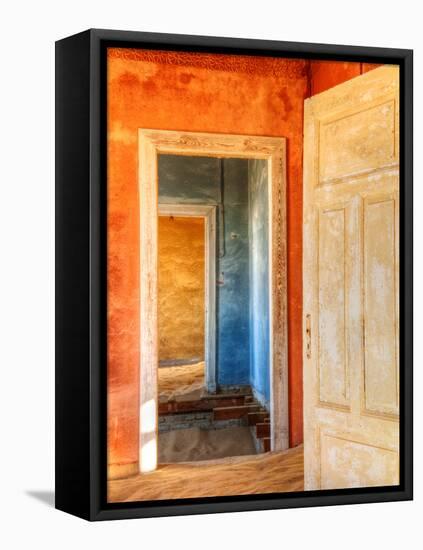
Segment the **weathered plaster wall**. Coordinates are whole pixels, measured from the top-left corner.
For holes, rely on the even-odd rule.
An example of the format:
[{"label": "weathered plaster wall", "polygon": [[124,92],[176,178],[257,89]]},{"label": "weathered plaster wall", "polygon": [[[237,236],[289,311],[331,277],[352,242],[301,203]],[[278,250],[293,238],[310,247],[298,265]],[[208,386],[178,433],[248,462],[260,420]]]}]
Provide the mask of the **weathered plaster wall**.
[{"label": "weathered plaster wall", "polygon": [[216,293],[216,314],[217,384],[222,385],[249,384],[249,334],[248,227],[248,161],[240,159],[219,159],[203,157],[188,157],[172,155],[159,155],[159,203],[178,204],[183,203],[216,204],[218,209],[216,255],[217,286]]},{"label": "weathered plaster wall", "polygon": [[268,178],[266,161],[260,160],[248,160],[249,174],[249,248],[250,298],[250,381],[255,395],[263,404],[268,405],[270,398],[270,379],[269,364],[270,352],[269,331],[270,327],[269,316],[269,239]]},{"label": "weathered plaster wall", "polygon": [[320,93],[345,81],[360,75],[379,66],[376,64],[353,62],[316,61],[310,61],[310,95],[314,95]]},{"label": "weathered plaster wall", "polygon": [[160,216],[158,226],[158,282],[159,286],[158,297],[159,357],[159,361],[169,362],[174,360],[187,362],[195,360],[200,361],[204,360],[204,279],[205,255],[204,218]]},{"label": "weathered plaster wall", "polygon": [[159,155],[158,168],[159,178],[159,203],[164,204],[216,204],[220,202],[220,189],[221,173],[220,160],[216,158],[206,157],[192,157],[173,155]]},{"label": "weathered plaster wall", "polygon": [[113,48],[108,50],[108,436],[109,464],[119,466],[134,464],[138,460],[139,362],[139,204],[137,177],[137,128],[149,128],[277,136],[287,137],[287,164],[288,256],[289,326],[290,436],[292,445],[302,442],[302,158],[303,102],[309,91],[309,65],[307,61],[286,59],[168,52]]},{"label": "weathered plaster wall", "polygon": [[217,351],[218,358],[217,377],[219,385],[240,385],[249,383],[249,311],[248,232],[248,161],[241,159],[225,159],[223,163],[224,197],[223,195],[224,216],[219,218],[219,223],[224,223],[224,227],[220,229],[223,233],[224,242],[219,244],[218,248],[219,252],[217,266],[217,304],[218,326]]}]

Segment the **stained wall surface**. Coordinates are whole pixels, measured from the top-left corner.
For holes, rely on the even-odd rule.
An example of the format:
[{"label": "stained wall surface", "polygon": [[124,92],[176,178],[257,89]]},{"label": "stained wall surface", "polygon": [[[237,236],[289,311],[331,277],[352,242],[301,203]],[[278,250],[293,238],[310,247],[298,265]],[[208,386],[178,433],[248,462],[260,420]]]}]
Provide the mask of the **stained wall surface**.
[{"label": "stained wall surface", "polygon": [[159,363],[186,363],[204,360],[204,324],[205,316],[204,291],[205,245],[204,218],[159,216],[158,230],[158,305],[159,357]]},{"label": "stained wall surface", "polygon": [[378,64],[351,62],[317,61],[311,61],[310,66],[310,95],[315,95],[362,74],[379,66]]},{"label": "stained wall surface", "polygon": [[[137,128],[151,128],[172,130],[277,136],[287,138],[288,319],[290,444],[295,445],[302,441],[302,161],[303,101],[311,93],[316,93],[333,84],[333,79],[323,85],[315,67],[305,60],[155,51],[132,49],[109,48],[107,57],[108,115],[108,437],[109,465],[125,466],[136,463],[138,458],[139,364],[139,204],[137,177],[138,158],[137,149]],[[336,84],[355,75],[345,70]],[[332,69],[326,64],[325,73],[339,70],[334,62]]]},{"label": "stained wall surface", "polygon": [[248,161],[244,159],[224,159],[223,164],[223,204],[224,208],[223,215],[219,217],[218,225],[223,235],[223,240],[218,245],[217,280],[217,314],[218,318],[217,343],[217,354],[218,358],[217,373],[217,379],[220,386],[242,385],[249,384],[249,338],[249,276],[248,269],[249,261],[248,238]]},{"label": "stained wall surface", "polygon": [[172,155],[160,155],[158,164],[159,178],[159,204],[215,204],[217,209],[216,271],[217,284],[216,293],[216,360],[217,382],[219,386],[243,385],[249,383],[249,320],[248,233],[248,161],[244,159],[221,159],[206,157],[191,157]]}]

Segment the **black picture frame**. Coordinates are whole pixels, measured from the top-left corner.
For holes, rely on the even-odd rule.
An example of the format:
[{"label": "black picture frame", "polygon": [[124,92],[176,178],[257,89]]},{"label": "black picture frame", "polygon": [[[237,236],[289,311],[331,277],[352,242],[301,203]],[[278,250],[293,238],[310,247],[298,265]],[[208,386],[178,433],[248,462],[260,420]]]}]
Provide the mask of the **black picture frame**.
[{"label": "black picture frame", "polygon": [[[412,391],[413,329],[413,266],[412,113],[413,55],[411,50],[285,42],[92,29],[58,41],[56,47],[56,384],[56,508],[88,520],[101,520],[333,505],[410,500],[413,493],[413,395]],[[400,400],[400,486],[225,497],[186,499],[111,504],[106,502],[107,461],[106,444],[106,328],[106,197],[106,48],[111,46],[315,59],[399,64],[400,70]]]}]

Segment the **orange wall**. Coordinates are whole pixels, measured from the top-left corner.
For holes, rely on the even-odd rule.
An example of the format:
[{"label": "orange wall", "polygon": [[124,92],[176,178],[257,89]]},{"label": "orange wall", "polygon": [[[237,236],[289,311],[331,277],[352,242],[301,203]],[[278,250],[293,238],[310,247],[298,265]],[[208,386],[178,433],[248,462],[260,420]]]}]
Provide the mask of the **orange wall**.
[{"label": "orange wall", "polygon": [[287,169],[288,279],[289,385],[290,444],[296,445],[302,442],[302,173],[303,101],[310,93],[315,94],[373,67],[365,65],[271,58],[151,51],[112,48],[108,52],[108,344],[108,438],[109,464],[124,466],[138,461],[139,272],[137,160],[137,128],[145,128],[278,136],[287,138]]},{"label": "orange wall", "polygon": [[322,92],[345,81],[360,75],[379,66],[375,64],[354,62],[313,61],[310,62],[310,95],[314,95]]},{"label": "orange wall", "polygon": [[204,273],[205,253],[204,218],[160,216],[158,227],[158,316],[159,338],[159,361],[174,360],[195,359],[199,361],[204,359],[204,310],[205,302]]},{"label": "orange wall", "polygon": [[289,321],[290,424],[292,445],[302,441],[302,334],[301,321],[302,287],[302,146],[303,102],[308,90],[308,66],[306,61],[280,59],[119,49],[108,50],[108,229],[108,434],[109,464],[124,465],[137,461],[138,447],[139,273],[137,162],[137,128],[148,128],[277,136],[285,136],[288,141],[288,255]]}]

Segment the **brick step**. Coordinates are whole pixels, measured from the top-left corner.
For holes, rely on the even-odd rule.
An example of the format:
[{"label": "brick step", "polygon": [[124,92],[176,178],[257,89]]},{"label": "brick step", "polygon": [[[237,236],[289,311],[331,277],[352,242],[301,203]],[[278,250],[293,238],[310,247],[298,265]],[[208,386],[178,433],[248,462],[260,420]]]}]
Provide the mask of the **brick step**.
[{"label": "brick step", "polygon": [[235,392],[211,393],[209,394],[205,393],[201,399],[208,399],[213,398],[219,400],[219,399],[234,398],[248,399],[248,398],[252,397],[251,393],[244,391],[237,392],[233,391]]},{"label": "brick step", "polygon": [[266,437],[261,439],[263,446],[264,453],[265,452],[270,452],[271,448],[271,441],[270,437]]},{"label": "brick step", "polygon": [[254,412],[260,411],[261,406],[253,404],[251,405],[247,405],[224,407],[218,407],[213,409],[213,420],[217,420],[240,419],[246,417],[249,413]]},{"label": "brick step", "polygon": [[227,395],[225,396],[220,396],[206,397],[198,400],[178,401],[171,401],[159,403],[158,410],[159,415],[167,414],[184,413],[200,411],[211,411],[217,407],[244,406],[244,396],[238,395]]},{"label": "brick step", "polygon": [[265,410],[264,410],[260,407],[261,410],[249,412],[247,417],[248,419],[248,425],[253,426],[257,424],[258,423],[263,423],[269,421],[270,421],[269,413]]},{"label": "brick step", "polygon": [[260,422],[262,423],[257,423],[255,427],[256,429],[256,437],[259,438],[269,438],[270,436],[270,423],[268,422]]}]

